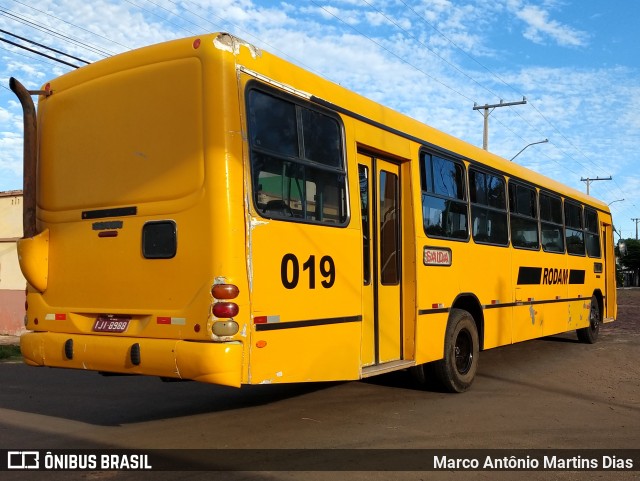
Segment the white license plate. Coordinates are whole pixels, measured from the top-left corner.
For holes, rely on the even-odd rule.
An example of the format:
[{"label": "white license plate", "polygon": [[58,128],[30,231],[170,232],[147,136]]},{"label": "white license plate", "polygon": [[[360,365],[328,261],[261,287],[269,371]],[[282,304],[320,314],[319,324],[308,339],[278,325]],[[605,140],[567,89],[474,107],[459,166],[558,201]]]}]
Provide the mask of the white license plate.
[{"label": "white license plate", "polygon": [[103,316],[97,318],[93,326],[93,332],[102,332],[121,333],[125,332],[128,327],[129,323],[131,319],[126,317],[101,317]]}]

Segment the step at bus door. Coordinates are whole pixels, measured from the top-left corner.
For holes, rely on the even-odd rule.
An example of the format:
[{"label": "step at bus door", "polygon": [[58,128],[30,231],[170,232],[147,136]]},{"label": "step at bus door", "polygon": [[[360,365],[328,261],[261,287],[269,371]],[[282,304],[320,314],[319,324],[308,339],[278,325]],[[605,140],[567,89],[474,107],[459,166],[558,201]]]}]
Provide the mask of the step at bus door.
[{"label": "step at bus door", "polygon": [[401,227],[400,190],[401,185],[400,170],[398,165],[367,155],[359,154],[359,172],[363,238],[363,325],[362,358],[363,366],[369,366],[401,359],[402,324],[401,319]]}]

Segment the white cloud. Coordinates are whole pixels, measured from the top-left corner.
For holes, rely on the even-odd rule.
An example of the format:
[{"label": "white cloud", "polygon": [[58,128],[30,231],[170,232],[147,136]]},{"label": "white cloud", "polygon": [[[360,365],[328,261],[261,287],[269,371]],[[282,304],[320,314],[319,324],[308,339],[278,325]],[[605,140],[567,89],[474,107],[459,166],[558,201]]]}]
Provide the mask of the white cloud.
[{"label": "white cloud", "polygon": [[583,47],[588,44],[589,36],[587,33],[575,29],[549,18],[549,12],[538,6],[530,5],[525,5],[515,11],[516,17],[523,21],[527,27],[523,33],[524,37],[536,43],[545,44],[546,39],[550,39],[561,46],[570,47]]},{"label": "white cloud", "polygon": [[[613,175],[620,178],[620,187],[634,186],[623,180],[623,173],[632,172],[635,179],[639,178],[637,169],[629,167],[640,147],[637,133],[640,122],[634,113],[640,107],[637,71],[619,69],[572,68],[568,56],[565,68],[514,66],[504,59],[515,56],[511,44],[497,44],[492,35],[516,24],[522,26],[525,38],[565,53],[582,48],[598,38],[558,20],[554,14],[566,5],[558,0],[366,0],[321,0],[309,2],[245,0],[163,0],[126,2],[119,0],[64,0],[40,0],[36,7],[70,23],[65,23],[16,4],[9,8],[80,41],[114,52],[207,31],[227,30],[364,95],[477,145],[482,141],[482,116],[472,110],[473,98],[480,102],[517,99],[526,94],[531,105],[496,110],[490,120],[490,150],[510,158],[528,143],[549,137],[550,143],[529,148],[518,157],[518,162],[582,189],[578,175]],[[19,188],[20,184],[6,187],[7,178],[13,180],[21,165],[20,110],[13,102],[13,94],[0,87],[0,149],[0,188]],[[45,81],[70,69],[41,60],[35,60],[0,49],[0,80],[15,75],[32,89]],[[0,28],[10,29],[83,58],[99,58],[78,44],[71,44],[0,18]],[[598,187],[605,196],[625,197],[613,183]],[[493,73],[466,57],[485,58]],[[510,84],[505,86],[496,75]]]}]

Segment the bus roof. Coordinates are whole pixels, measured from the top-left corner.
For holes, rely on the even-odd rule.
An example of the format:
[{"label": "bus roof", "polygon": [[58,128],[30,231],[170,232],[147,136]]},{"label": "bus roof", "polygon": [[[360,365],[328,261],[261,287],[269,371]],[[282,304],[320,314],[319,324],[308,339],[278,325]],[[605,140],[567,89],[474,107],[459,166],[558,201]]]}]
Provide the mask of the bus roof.
[{"label": "bus roof", "polygon": [[235,64],[243,66],[277,83],[290,87],[291,91],[322,104],[339,108],[342,113],[386,128],[426,146],[436,147],[460,157],[503,172],[508,176],[517,178],[608,212],[607,204],[550,178],[429,126],[417,120],[375,102],[274,55],[259,49],[248,42],[229,34],[218,32],[161,43],[123,53],[80,68],[51,81],[53,90],[62,89],[116,72],[152,63],[173,59],[197,56],[204,62],[213,55],[235,55]]}]

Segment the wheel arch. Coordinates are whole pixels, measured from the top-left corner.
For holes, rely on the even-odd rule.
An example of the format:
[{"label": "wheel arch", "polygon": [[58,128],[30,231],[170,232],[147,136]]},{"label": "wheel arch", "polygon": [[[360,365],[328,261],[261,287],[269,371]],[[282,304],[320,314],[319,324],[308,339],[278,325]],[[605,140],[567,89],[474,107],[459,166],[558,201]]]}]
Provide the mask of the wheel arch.
[{"label": "wheel arch", "polygon": [[601,323],[604,317],[604,297],[601,290],[599,289],[595,289],[593,293],[593,296],[595,296],[597,300],[599,308],[600,317],[600,321]]},{"label": "wheel arch", "polygon": [[472,293],[460,293],[455,299],[451,307],[454,309],[461,309],[470,313],[474,320],[477,329],[479,341],[479,349],[484,350],[484,317],[482,305],[476,295]]}]

